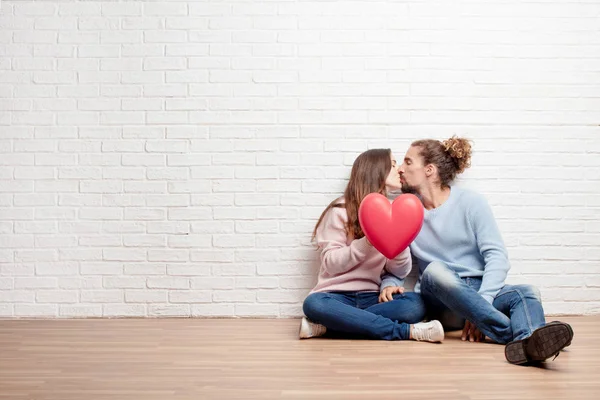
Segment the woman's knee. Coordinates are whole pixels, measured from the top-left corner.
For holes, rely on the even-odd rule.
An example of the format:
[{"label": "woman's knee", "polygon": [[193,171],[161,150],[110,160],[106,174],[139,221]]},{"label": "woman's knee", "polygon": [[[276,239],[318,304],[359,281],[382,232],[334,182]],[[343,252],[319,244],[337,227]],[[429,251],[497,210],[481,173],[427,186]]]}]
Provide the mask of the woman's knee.
[{"label": "woman's knee", "polygon": [[410,300],[410,314],[407,323],[414,323],[422,321],[425,317],[426,313],[426,306],[424,300],[420,294],[412,292],[408,292],[403,295]]},{"label": "woman's knee", "polygon": [[318,292],[310,294],[304,301],[303,306],[303,311],[306,316],[310,319],[315,319],[324,312],[325,308],[325,303],[328,297],[326,293],[322,293]]}]

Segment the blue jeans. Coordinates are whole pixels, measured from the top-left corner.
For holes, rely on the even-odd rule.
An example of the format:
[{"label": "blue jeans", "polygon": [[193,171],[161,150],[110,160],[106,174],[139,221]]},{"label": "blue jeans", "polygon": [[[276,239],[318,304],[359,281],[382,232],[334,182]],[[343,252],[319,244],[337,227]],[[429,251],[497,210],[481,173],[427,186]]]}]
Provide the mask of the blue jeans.
[{"label": "blue jeans", "polygon": [[419,322],[425,317],[425,305],[420,295],[416,293],[395,294],[392,301],[378,303],[379,292],[338,292],[319,292],[310,294],[305,300],[303,306],[304,314],[312,321],[324,325],[328,330],[348,334],[374,339],[393,340],[405,340],[410,338],[410,324]]},{"label": "blue jeans", "polygon": [[430,318],[439,320],[447,330],[462,329],[466,319],[472,323],[483,333],[495,342],[503,344],[529,337],[535,329],[545,325],[544,311],[541,303],[539,290],[531,285],[505,285],[496,296],[492,304],[488,303],[478,292],[482,282],[481,278],[461,278],[444,263],[435,261],[429,264],[422,273],[420,289],[427,308]]}]

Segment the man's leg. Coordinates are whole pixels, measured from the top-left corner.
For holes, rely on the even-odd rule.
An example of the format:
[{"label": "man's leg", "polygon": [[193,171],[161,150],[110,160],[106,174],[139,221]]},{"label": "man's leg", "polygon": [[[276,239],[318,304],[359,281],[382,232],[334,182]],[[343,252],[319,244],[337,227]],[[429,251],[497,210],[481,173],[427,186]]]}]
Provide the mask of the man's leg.
[{"label": "man's leg", "polygon": [[432,296],[422,294],[426,309],[426,315],[429,320],[437,319],[441,322],[445,331],[451,331],[462,330],[465,324],[465,319],[451,310],[438,300]]},{"label": "man's leg", "polygon": [[531,285],[506,285],[498,294],[494,301],[494,306],[510,317],[514,340],[505,346],[505,354],[507,361],[516,364],[522,364],[534,362],[540,362],[559,354],[560,350],[569,345],[573,337],[573,331],[569,324],[559,322],[545,323],[544,313],[541,301],[541,297],[538,289]]},{"label": "man's leg", "polygon": [[483,333],[496,342],[504,344],[510,342],[513,337],[512,333],[511,320],[487,301],[472,287],[465,282],[452,270],[446,264],[439,262],[431,262],[424,271],[421,278],[421,292],[427,302],[430,298],[435,299],[456,314],[470,321]]},{"label": "man's leg", "polygon": [[406,340],[410,338],[410,325],[406,323],[400,323],[357,307],[356,294],[348,294],[319,292],[309,295],[305,300],[303,306],[304,314],[312,321],[322,325],[331,330],[344,333],[364,336],[372,339],[395,340]]},{"label": "man's leg", "polygon": [[497,295],[493,302],[493,306],[505,315],[509,316],[513,335],[512,340],[520,340],[529,337],[536,329],[545,325],[544,311],[541,302],[541,298],[539,290],[535,287],[531,285],[505,285]]}]

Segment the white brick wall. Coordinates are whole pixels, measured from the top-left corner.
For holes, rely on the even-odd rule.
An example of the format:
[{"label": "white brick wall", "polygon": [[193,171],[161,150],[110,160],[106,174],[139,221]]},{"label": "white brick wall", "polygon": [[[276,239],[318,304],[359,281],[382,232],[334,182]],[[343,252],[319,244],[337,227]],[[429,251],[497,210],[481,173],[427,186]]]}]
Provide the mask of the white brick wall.
[{"label": "white brick wall", "polygon": [[498,218],[513,263],[509,281],[533,283],[542,289],[547,313],[600,313],[600,4],[596,0],[486,1],[249,1],[4,1],[0,10],[0,317],[199,316],[298,316],[302,300],[316,280],[316,253],[309,244],[310,230],[323,207],[343,189],[353,158],[368,147],[391,147],[399,158],[413,139],[460,134],[475,140],[473,165],[461,182],[487,195]]}]

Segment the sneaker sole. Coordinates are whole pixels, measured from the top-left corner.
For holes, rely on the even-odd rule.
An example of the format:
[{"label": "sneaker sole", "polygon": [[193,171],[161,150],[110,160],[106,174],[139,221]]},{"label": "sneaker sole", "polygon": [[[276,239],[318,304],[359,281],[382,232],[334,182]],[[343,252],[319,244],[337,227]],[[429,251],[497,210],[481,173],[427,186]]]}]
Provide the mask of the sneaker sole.
[{"label": "sneaker sole", "polygon": [[307,321],[303,318],[302,318],[298,334],[300,340],[301,339],[306,339],[310,337],[308,336],[303,336],[303,331],[306,332],[310,331],[309,330],[309,326],[308,328]]},{"label": "sneaker sole", "polygon": [[553,323],[537,329],[529,338],[507,344],[505,348],[505,354],[507,361],[513,364],[523,364],[529,362],[538,362],[543,361],[551,357],[570,344],[572,340],[573,334],[572,328],[568,324],[560,323]]}]

